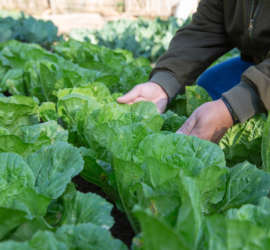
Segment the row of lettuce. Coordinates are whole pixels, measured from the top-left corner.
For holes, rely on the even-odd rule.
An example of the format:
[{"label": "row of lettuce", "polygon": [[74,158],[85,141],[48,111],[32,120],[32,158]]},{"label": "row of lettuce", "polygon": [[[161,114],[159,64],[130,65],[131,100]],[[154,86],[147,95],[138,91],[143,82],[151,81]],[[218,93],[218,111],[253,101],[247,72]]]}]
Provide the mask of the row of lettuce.
[{"label": "row of lettuce", "polygon": [[270,201],[267,197],[270,188],[269,161],[269,133],[270,121],[262,114],[230,129],[219,145],[197,138],[174,133],[198,106],[211,99],[204,90],[196,86],[187,87],[185,96],[178,96],[165,114],[160,115],[153,103],[141,102],[131,105],[117,104],[116,99],[137,84],[146,81],[151,68],[148,60],[143,58],[133,59],[132,53],[122,50],[112,50],[72,40],[56,44],[55,53],[51,53],[36,45],[12,41],[0,44],[0,66],[1,92],[13,96],[0,98],[0,162],[1,171],[0,186],[1,190],[0,219],[0,248],[10,249],[99,249],[128,249],[121,241],[112,238],[108,230],[114,224],[110,212],[113,206],[95,194],[77,192],[70,179],[79,174],[85,179],[101,187],[111,201],[126,214],[137,236],[133,240],[133,249],[155,250],[160,249],[249,249],[268,249],[270,245]]},{"label": "row of lettuce", "polygon": [[[76,29],[72,29],[70,33],[65,35],[72,39],[113,49],[124,49],[130,51],[135,58],[143,57],[148,58],[151,62],[155,62],[168,48],[171,40],[177,30],[189,23],[191,18],[185,21],[179,20],[171,16],[168,20],[161,20],[159,17],[154,20],[149,20],[141,18],[137,20],[122,20],[109,22],[100,30]],[[23,42],[36,43],[48,49],[52,49],[54,43],[63,40],[63,36],[58,36],[58,28],[50,21],[38,20],[23,13],[0,11],[0,42],[5,42],[14,39]],[[238,50],[233,50],[225,55],[219,62],[240,54]]]},{"label": "row of lettuce", "polygon": [[47,48],[51,47],[53,42],[58,42],[61,38],[61,36],[58,36],[58,28],[50,21],[38,20],[30,16],[25,15],[23,12],[19,13],[13,12],[15,13],[0,10],[0,42],[5,42],[10,40],[15,39],[22,42],[36,43],[41,45]]},{"label": "row of lettuce", "polygon": [[136,20],[122,20],[107,22],[101,30],[77,29],[71,30],[69,37],[78,41],[87,42],[112,49],[118,49],[116,48],[125,49],[131,51],[134,57],[144,57],[154,62],[168,49],[171,40],[176,32],[191,21],[191,18],[185,21],[180,20],[174,17],[171,17],[167,20],[162,20],[158,18],[151,20],[140,18]]},{"label": "row of lettuce", "polygon": [[[167,20],[162,20],[158,18],[154,20],[141,19],[135,20],[120,20],[107,23],[101,30],[73,29],[68,36],[79,41],[87,41],[94,44],[107,47],[111,49],[117,49],[117,48],[129,50],[136,58],[142,56],[154,61],[167,50],[170,41],[176,31],[181,27],[190,22],[190,18],[185,22],[179,20],[173,17],[172,17]],[[0,11],[0,42],[5,42],[9,40],[15,39],[19,41],[35,43],[39,44],[47,48],[51,48],[53,42],[57,42],[61,40],[61,36],[58,36],[58,28],[50,21],[38,20],[30,16],[25,15],[23,12],[19,13],[14,12]]]}]

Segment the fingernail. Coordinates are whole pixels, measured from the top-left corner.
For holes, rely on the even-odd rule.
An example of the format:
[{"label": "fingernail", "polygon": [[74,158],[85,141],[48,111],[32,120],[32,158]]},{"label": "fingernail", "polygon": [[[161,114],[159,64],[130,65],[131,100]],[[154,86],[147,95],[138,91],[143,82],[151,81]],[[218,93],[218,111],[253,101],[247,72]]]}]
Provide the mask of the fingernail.
[{"label": "fingernail", "polygon": [[178,134],[184,134],[180,131],[175,132]]}]

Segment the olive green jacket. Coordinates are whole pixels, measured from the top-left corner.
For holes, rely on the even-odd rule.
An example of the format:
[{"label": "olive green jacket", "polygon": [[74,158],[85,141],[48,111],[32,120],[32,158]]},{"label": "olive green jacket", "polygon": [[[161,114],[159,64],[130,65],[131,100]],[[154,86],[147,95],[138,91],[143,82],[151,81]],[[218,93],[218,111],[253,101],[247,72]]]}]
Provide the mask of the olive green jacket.
[{"label": "olive green jacket", "polygon": [[155,67],[150,75],[150,80],[161,85],[166,92],[170,102],[178,93],[183,94],[186,86],[191,85],[196,81],[197,77],[203,73],[214,61],[227,52],[236,46],[241,52],[241,58],[245,61],[256,62],[255,66],[250,67],[243,73],[242,78],[238,85],[222,95],[231,106],[240,121],[243,122],[257,113],[270,110],[270,4],[270,0],[201,0],[197,11],[193,16],[192,22],[178,31],[175,35],[170,44],[168,51],[160,57]]}]

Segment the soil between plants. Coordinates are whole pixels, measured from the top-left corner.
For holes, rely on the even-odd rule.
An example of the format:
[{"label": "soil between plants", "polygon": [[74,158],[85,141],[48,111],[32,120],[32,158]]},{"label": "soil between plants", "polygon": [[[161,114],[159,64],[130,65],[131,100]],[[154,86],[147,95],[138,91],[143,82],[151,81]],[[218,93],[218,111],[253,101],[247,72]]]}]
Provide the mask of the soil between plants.
[{"label": "soil between plants", "polygon": [[[126,216],[126,214],[117,209],[117,207],[113,204],[114,206],[112,210],[111,214],[115,221],[114,225],[110,230],[114,238],[116,238],[122,240],[129,248],[130,249],[132,243],[132,239],[135,235],[129,222]],[[76,185],[76,189],[81,192],[86,193],[91,192],[96,194],[99,195],[105,199],[107,199],[106,195],[101,189],[101,188],[85,180],[79,175],[72,179],[73,183],[77,184]]]}]

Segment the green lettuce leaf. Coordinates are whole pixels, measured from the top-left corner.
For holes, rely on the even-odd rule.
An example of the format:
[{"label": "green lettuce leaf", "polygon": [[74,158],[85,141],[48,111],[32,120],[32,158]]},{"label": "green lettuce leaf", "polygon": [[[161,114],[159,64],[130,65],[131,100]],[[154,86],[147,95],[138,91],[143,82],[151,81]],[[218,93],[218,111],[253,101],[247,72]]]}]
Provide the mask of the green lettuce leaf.
[{"label": "green lettuce leaf", "polygon": [[44,122],[51,121],[49,120],[57,121],[56,104],[55,104],[51,102],[44,102],[39,108],[37,112],[39,118],[43,120]]},{"label": "green lettuce leaf", "polygon": [[143,235],[143,245],[144,249],[155,250],[168,249],[172,250],[183,249],[187,250],[192,248],[181,234],[175,231],[166,221],[162,220],[158,217],[156,217],[149,211],[145,211],[138,207],[135,207],[134,214],[138,219],[140,223],[142,229]]},{"label": "green lettuce leaf", "polygon": [[226,213],[226,219],[230,220],[247,221],[248,221],[262,228],[269,233],[270,229],[270,212],[266,210],[262,207],[260,206],[256,206],[251,204],[247,204],[238,209],[229,209]]},{"label": "green lettuce leaf", "polygon": [[127,247],[119,240],[113,238],[108,230],[100,227],[93,224],[88,223],[76,226],[66,225],[61,227],[56,231],[55,235],[58,241],[65,243],[68,249],[88,250],[97,249],[103,250],[107,249],[116,250],[127,250]]},{"label": "green lettuce leaf", "polygon": [[258,167],[262,166],[261,151],[261,147],[263,135],[263,132],[265,128],[265,122],[264,117],[260,115],[253,118],[242,124],[238,124],[234,126],[230,129],[228,131],[222,139],[219,144],[223,150],[227,161],[228,166],[231,167],[238,163],[241,163],[246,160],[253,164],[254,164]]},{"label": "green lettuce leaf", "polygon": [[201,210],[201,202],[200,191],[196,184],[196,181],[189,177],[185,177],[182,172],[180,175],[179,190],[181,198],[182,203],[179,211],[176,226],[176,230],[188,241],[190,245],[193,245],[195,249],[200,245],[200,241],[202,237],[203,229],[202,227],[203,223],[203,216]]},{"label": "green lettuce leaf", "polygon": [[6,236],[14,229],[18,226],[25,221],[25,217],[27,214],[26,212],[15,209],[10,208],[0,207],[0,221],[1,219],[0,228],[0,238],[1,240]]},{"label": "green lettuce leaf", "polygon": [[39,193],[55,199],[62,195],[65,190],[67,185],[71,180],[71,178],[75,177],[83,168],[84,163],[82,157],[77,149],[66,143],[59,141],[50,146],[43,146],[41,150],[36,153],[32,154],[27,157],[26,162],[30,167],[34,175],[35,181],[35,188]]},{"label": "green lettuce leaf", "polygon": [[24,158],[40,149],[44,145],[48,145],[52,144],[56,141],[62,141],[66,142],[68,138],[68,131],[63,130],[56,122],[52,121],[46,123],[29,126],[22,127],[21,129],[22,133],[21,138],[15,135],[0,135],[0,152],[6,152],[15,153],[20,155]]},{"label": "green lettuce leaf", "polygon": [[78,225],[87,223],[91,223],[108,229],[111,228],[114,223],[113,219],[110,215],[113,206],[107,202],[99,196],[95,194],[90,193],[84,194],[77,191],[73,196],[69,194],[63,196],[63,210],[61,218],[60,225],[65,225],[63,224],[72,225]]},{"label": "green lettuce leaf", "polygon": [[161,115],[165,120],[162,129],[164,131],[169,131],[174,133],[185,123],[188,118],[184,116],[180,117],[172,112],[173,111],[168,110],[165,114]]},{"label": "green lettuce leaf", "polygon": [[225,161],[224,156],[221,149],[216,145],[208,141],[202,140],[196,137],[192,136],[187,136],[179,134],[171,134],[167,135],[159,134],[153,134],[145,137],[141,144],[139,149],[134,156],[134,161],[138,163],[142,163],[145,159],[149,157],[153,157],[157,159],[162,162],[166,162],[170,160],[170,159],[173,154],[177,154],[183,157],[188,157],[197,158],[201,160],[205,167],[217,166],[222,167],[226,165]]},{"label": "green lettuce leaf", "polygon": [[269,191],[270,187],[270,175],[263,171],[258,169],[253,165],[247,162],[237,165],[230,169],[226,185],[226,192],[224,197],[222,201],[218,205],[219,211],[225,211],[230,208],[235,208],[239,207],[244,204],[248,204],[249,203],[254,204],[258,203],[260,198],[267,195]]},{"label": "green lettuce leaf", "polygon": [[212,99],[209,95],[205,89],[197,85],[193,86],[187,86],[186,89],[187,106],[187,110],[188,116],[192,116],[191,115],[198,107],[207,102],[213,101],[212,100]]},{"label": "green lettuce leaf", "polygon": [[9,238],[9,239],[19,241],[24,241],[31,240],[34,234],[38,231],[48,231],[55,232],[57,228],[54,228],[49,225],[43,217],[39,216],[38,216],[36,217],[35,217],[31,220],[24,220],[16,229]]},{"label": "green lettuce leaf", "polygon": [[114,187],[116,186],[116,184],[114,180],[115,176],[112,168],[110,163],[109,163],[96,159],[96,155],[91,149],[81,148],[79,150],[83,157],[84,161],[85,162],[83,171],[80,174],[84,179],[102,188],[102,189],[107,195],[111,201],[115,201],[119,198],[117,192]]},{"label": "green lettuce leaf", "polygon": [[266,231],[248,221],[228,220],[221,216],[216,215],[206,218],[205,229],[205,237],[203,247],[204,245],[204,249],[212,250],[217,249],[225,250],[226,249],[241,249],[244,247],[247,249],[268,249],[270,245],[270,242]]},{"label": "green lettuce leaf", "polygon": [[21,96],[11,96],[13,97],[5,98],[0,98],[0,111],[1,109],[0,118],[0,126],[9,130],[10,134],[16,135],[18,136],[22,136],[22,132],[20,128],[24,126],[28,126],[31,125],[30,115],[33,115],[37,113],[38,105],[32,98]]},{"label": "green lettuce leaf", "polygon": [[266,172],[270,172],[270,161],[269,163],[270,157],[269,151],[270,149],[270,142],[269,138],[270,130],[270,117],[268,114],[268,116],[264,130],[263,134],[262,143],[261,154],[262,152],[263,170]]},{"label": "green lettuce leaf", "polygon": [[[11,69],[2,77],[0,84],[1,82],[0,88],[1,88],[0,92],[4,92],[9,89],[9,92],[12,94],[18,94],[25,95],[25,93],[23,83],[23,69]],[[15,88],[17,89],[15,92]]]}]

